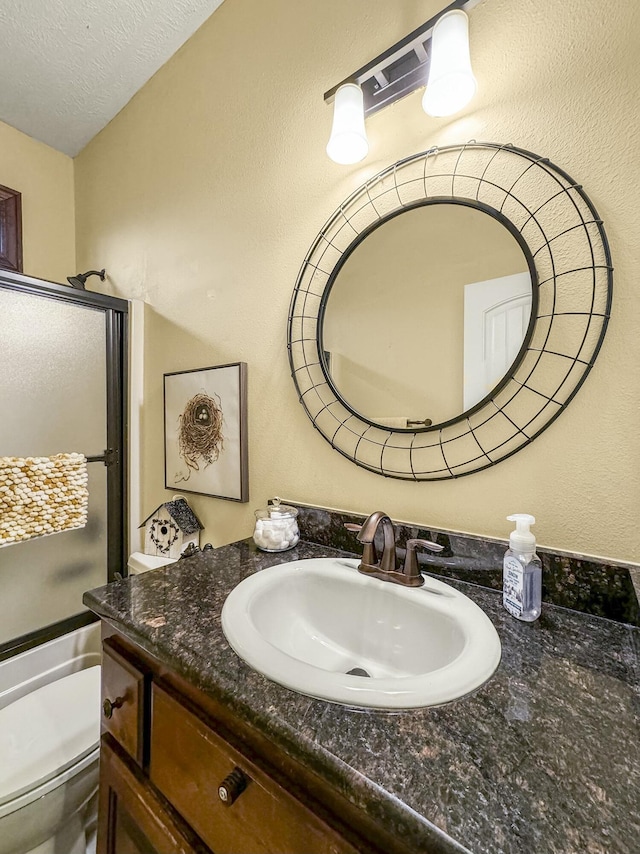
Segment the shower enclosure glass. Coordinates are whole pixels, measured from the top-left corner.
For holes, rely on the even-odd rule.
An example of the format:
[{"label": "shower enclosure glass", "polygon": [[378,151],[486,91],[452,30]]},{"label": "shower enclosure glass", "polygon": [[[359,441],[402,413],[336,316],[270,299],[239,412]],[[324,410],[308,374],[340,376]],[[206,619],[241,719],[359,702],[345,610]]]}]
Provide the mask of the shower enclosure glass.
[{"label": "shower enclosure glass", "polygon": [[83,591],[107,582],[121,571],[125,559],[124,410],[127,302],[11,274],[0,274],[0,456],[35,457],[75,451],[88,457],[89,505],[87,526],[0,548],[0,658],[77,627],[92,618],[81,603]]}]

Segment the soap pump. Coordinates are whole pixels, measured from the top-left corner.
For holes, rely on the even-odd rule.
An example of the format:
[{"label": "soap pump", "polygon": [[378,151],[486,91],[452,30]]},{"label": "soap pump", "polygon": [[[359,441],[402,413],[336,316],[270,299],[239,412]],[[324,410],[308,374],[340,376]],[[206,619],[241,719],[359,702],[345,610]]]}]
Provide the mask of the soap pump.
[{"label": "soap pump", "polygon": [[510,535],[509,548],[506,552],[503,563],[503,603],[506,610],[518,619],[531,623],[541,615],[542,564],[535,551],[536,543],[535,537],[530,530],[530,526],[535,524],[535,518],[528,514],[512,514],[506,519],[516,523],[516,528]]}]

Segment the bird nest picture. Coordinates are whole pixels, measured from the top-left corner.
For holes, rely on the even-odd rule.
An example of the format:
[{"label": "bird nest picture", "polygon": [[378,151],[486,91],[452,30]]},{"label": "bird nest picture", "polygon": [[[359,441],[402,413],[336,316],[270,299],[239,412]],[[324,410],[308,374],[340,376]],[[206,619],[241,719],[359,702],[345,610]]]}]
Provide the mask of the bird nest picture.
[{"label": "bird nest picture", "polygon": [[226,365],[164,374],[165,482],[166,487],[243,502],[248,501],[247,427],[246,404],[246,363],[236,363]]}]

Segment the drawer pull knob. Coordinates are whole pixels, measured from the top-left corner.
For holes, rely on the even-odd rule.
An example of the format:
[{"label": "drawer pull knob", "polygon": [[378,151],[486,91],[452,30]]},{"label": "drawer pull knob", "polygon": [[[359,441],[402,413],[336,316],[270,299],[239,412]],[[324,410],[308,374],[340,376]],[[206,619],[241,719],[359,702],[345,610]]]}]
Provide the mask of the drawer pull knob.
[{"label": "drawer pull knob", "polygon": [[246,789],[248,781],[247,778],[241,770],[236,767],[223,781],[218,788],[218,794],[220,799],[224,805],[229,806],[235,802],[242,792]]},{"label": "drawer pull knob", "polygon": [[124,697],[117,697],[113,702],[107,698],[103,701],[103,713],[106,718],[109,719],[113,716],[114,709],[121,708],[124,702]]}]

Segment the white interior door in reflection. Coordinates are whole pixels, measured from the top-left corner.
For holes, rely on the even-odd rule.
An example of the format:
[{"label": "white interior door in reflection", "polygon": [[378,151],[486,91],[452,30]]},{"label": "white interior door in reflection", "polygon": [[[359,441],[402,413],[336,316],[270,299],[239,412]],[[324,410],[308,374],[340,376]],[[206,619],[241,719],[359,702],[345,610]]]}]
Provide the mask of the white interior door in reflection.
[{"label": "white interior door in reflection", "polygon": [[532,299],[531,278],[527,272],[469,284],[464,287],[464,369],[463,398],[464,411],[468,410],[488,395],[505,375],[513,363],[522,345],[530,319]]}]

